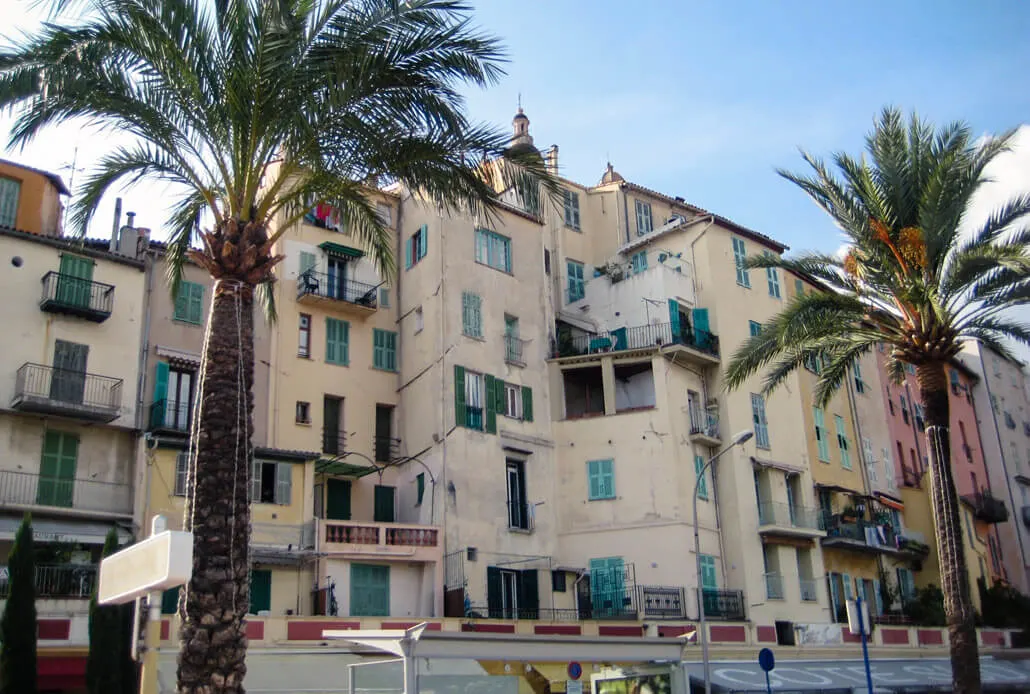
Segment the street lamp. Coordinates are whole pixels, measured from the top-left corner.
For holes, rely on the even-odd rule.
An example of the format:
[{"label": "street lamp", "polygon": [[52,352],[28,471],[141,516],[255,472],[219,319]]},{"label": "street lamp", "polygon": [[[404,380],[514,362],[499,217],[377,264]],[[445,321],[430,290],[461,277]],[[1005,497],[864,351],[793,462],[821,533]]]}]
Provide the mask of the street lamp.
[{"label": "street lamp", "polygon": [[698,599],[700,639],[702,648],[705,694],[711,694],[708,643],[706,624],[706,619],[701,578],[702,573],[698,519],[698,495],[700,483],[705,477],[708,470],[721,456],[735,447],[749,441],[753,436],[753,430],[744,430],[735,435],[728,446],[711,457],[699,471],[695,483],[693,495],[693,511],[694,543],[696,567],[697,595]]}]

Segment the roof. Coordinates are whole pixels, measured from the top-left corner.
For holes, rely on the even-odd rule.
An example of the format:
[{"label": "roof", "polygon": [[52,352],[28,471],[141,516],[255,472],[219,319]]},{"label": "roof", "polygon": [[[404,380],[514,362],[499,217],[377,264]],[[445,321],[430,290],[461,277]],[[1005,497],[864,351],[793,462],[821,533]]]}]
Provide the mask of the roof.
[{"label": "roof", "polygon": [[20,163],[5,159],[0,159],[0,164],[5,164],[39,174],[45,177],[51,181],[61,194],[70,195],[70,191],[68,190],[60,176],[51,172],[44,170],[28,166]]},{"label": "roof", "polygon": [[97,239],[47,236],[0,225],[0,235],[49,246],[57,249],[68,250],[81,255],[103,259],[137,268],[142,270],[144,266],[143,261],[116,253],[112,253],[108,250],[110,242],[104,239]]}]

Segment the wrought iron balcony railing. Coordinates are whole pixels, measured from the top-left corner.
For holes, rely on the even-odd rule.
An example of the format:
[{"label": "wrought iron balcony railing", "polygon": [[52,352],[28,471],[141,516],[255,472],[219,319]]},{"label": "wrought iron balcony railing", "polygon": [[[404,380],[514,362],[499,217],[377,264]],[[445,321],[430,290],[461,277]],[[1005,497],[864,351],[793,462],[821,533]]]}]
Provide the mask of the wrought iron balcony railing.
[{"label": "wrought iron balcony railing", "polygon": [[784,599],[782,574],[778,572],[768,572],[764,574],[767,599]]},{"label": "wrought iron balcony railing", "polygon": [[131,487],[125,484],[50,476],[4,469],[0,474],[0,505],[27,507],[37,506],[63,508],[127,515],[132,514]]},{"label": "wrought iron balcony railing", "polygon": [[688,326],[675,330],[673,323],[663,323],[622,328],[610,331],[569,337],[558,341],[555,357],[562,357],[637,349],[659,346],[681,345],[718,359],[720,353],[718,337],[710,332],[692,329]]},{"label": "wrought iron balcony railing", "polygon": [[390,462],[399,457],[400,451],[401,439],[393,437],[376,435],[374,438],[374,453],[376,462]]},{"label": "wrought iron balcony railing", "polygon": [[[89,599],[93,594],[97,581],[97,566],[88,564],[61,564],[59,565],[39,565],[35,567],[35,590],[37,598],[76,598]],[[6,598],[9,593],[9,580],[6,576],[0,579],[0,598]]]},{"label": "wrought iron balcony railing", "polygon": [[190,429],[190,406],[188,402],[179,402],[167,399],[161,399],[151,403],[149,415],[149,429],[154,430],[160,430],[184,433]]},{"label": "wrought iron balcony railing", "polygon": [[347,433],[336,430],[323,430],[322,437],[322,453],[328,455],[340,455],[344,453],[346,449],[346,445]]},{"label": "wrought iron balcony railing", "polygon": [[309,297],[333,300],[345,302],[373,310],[377,309],[377,297],[378,291],[377,286],[334,275],[307,270],[298,277],[297,284],[298,300]]},{"label": "wrought iron balcony railing", "polygon": [[119,417],[122,397],[122,379],[104,376],[27,362],[21,366],[16,373],[13,407],[21,411],[72,416],[84,419],[107,422]]},{"label": "wrought iron balcony railing", "polygon": [[44,311],[78,316],[96,322],[103,322],[111,315],[113,308],[114,286],[89,280],[58,272],[52,271],[45,274],[42,279],[42,295],[39,307]]},{"label": "wrought iron balcony railing", "polygon": [[522,365],[525,363],[523,357],[523,341],[517,336],[505,334],[504,337],[505,361],[511,364]]},{"label": "wrought iron balcony railing", "polygon": [[738,590],[725,590],[703,589],[702,594],[704,602],[706,619],[720,619],[734,621],[741,621],[745,619],[743,592]]},{"label": "wrought iron balcony railing", "polygon": [[719,426],[719,413],[717,408],[710,407],[703,410],[698,407],[690,408],[690,435],[695,436],[704,436],[713,439],[720,439]]},{"label": "wrought iron balcony railing", "polygon": [[640,604],[645,618],[671,619],[682,619],[686,617],[685,608],[684,591],[683,587],[672,586],[640,585]]}]

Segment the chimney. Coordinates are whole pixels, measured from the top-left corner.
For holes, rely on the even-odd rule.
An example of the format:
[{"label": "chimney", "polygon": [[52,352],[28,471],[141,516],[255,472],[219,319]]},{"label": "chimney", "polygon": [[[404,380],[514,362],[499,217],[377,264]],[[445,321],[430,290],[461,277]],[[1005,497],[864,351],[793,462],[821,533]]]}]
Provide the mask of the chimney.
[{"label": "chimney", "polygon": [[122,198],[116,198],[112,233],[109,246],[109,252],[115,252],[118,242],[118,238],[121,220],[122,204]]},{"label": "chimney", "polygon": [[126,226],[132,228],[134,225],[134,218],[137,213],[129,211],[131,212],[126,212],[126,219],[127,217]]},{"label": "chimney", "polygon": [[[137,236],[136,239],[135,258],[142,259],[148,250],[151,232],[150,228],[136,227]],[[133,249],[126,249],[127,251]]]},{"label": "chimney", "polygon": [[550,147],[546,154],[545,161],[547,171],[552,175],[558,175],[558,154],[559,150],[558,145],[555,144]]}]

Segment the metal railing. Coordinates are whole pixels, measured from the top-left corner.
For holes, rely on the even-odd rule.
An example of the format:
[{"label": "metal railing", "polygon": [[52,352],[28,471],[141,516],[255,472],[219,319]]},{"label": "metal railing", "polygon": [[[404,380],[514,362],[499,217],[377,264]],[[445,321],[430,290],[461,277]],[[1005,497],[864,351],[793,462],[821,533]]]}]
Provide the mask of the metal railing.
[{"label": "metal railing", "polygon": [[716,439],[720,438],[719,429],[719,414],[717,408],[707,408],[703,410],[697,407],[692,407],[690,410],[690,435],[701,435]]},{"label": "metal railing", "polygon": [[375,435],[373,438],[374,448],[374,457],[377,462],[389,462],[399,457],[401,439],[392,437]]},{"label": "metal railing", "polygon": [[6,505],[58,507],[119,514],[132,514],[131,487],[127,484],[104,482],[82,479],[71,479],[3,469],[0,473],[0,504]]},{"label": "metal railing", "polygon": [[962,497],[973,506],[975,518],[988,523],[1001,523],[1008,520],[1008,511],[1003,500],[997,498],[987,491],[981,491],[974,494]]},{"label": "metal railing", "polygon": [[761,502],[758,506],[759,525],[776,525],[815,530],[823,530],[823,522],[822,513],[817,509],[780,502]]},{"label": "metal railing", "polygon": [[346,448],[346,433],[341,431],[323,430],[322,435],[322,453],[328,455],[339,455],[345,452]]},{"label": "metal railing", "polygon": [[492,607],[478,603],[467,606],[465,616],[470,619],[498,619],[514,621],[525,620],[536,620],[548,622],[574,622],[590,618],[580,614],[576,608],[517,608],[496,606]]},{"label": "metal railing", "polygon": [[307,296],[313,296],[347,302],[372,309],[377,308],[377,286],[338,276],[332,276],[312,270],[307,270],[299,276],[297,282],[297,299]]},{"label": "metal railing", "polygon": [[149,419],[150,429],[183,432],[187,432],[190,427],[190,403],[171,401],[166,398],[154,401],[150,406]]},{"label": "metal railing", "polygon": [[77,315],[97,321],[102,321],[111,315],[113,307],[114,286],[54,271],[46,273],[42,278],[42,292],[40,308],[47,311]]},{"label": "metal railing", "polygon": [[504,336],[505,362],[515,364],[524,364],[523,355],[523,341],[517,336],[505,334]]},{"label": "metal railing", "polygon": [[674,331],[672,322],[622,328],[614,330],[568,337],[560,339],[554,356],[561,357],[636,349],[660,346],[681,345],[717,357],[719,356],[719,340],[715,334],[705,331],[695,330],[685,325]]},{"label": "metal railing", "polygon": [[[60,565],[39,565],[35,567],[35,590],[37,598],[78,598],[89,599],[93,594],[97,581],[97,566],[88,564],[62,564]],[[6,576],[0,580],[0,598],[6,598],[9,594],[9,580]]]},{"label": "metal railing", "polygon": [[864,544],[870,547],[897,548],[898,544],[896,532],[892,526],[863,520],[846,521],[842,515],[833,514],[824,517],[825,528],[827,535],[824,542],[836,539],[844,539]]},{"label": "metal railing", "polygon": [[535,528],[535,520],[534,505],[524,502],[520,502],[514,503],[509,501],[507,504],[508,529],[526,532],[532,532]]},{"label": "metal railing", "polygon": [[25,363],[16,371],[15,404],[24,407],[31,403],[38,405],[42,404],[65,405],[89,410],[98,414],[116,413],[121,405],[123,379],[104,376],[33,363]]},{"label": "metal railing", "polygon": [[734,621],[742,621],[745,617],[743,592],[738,590],[728,590],[702,589],[702,597],[704,601],[706,619],[720,619]]},{"label": "metal railing", "polygon": [[817,587],[817,581],[810,579],[799,579],[801,600],[807,602],[814,602],[818,600]]},{"label": "metal railing", "polygon": [[675,586],[640,585],[639,589],[640,595],[640,604],[644,617],[649,618],[680,619],[685,618],[685,611],[684,588]]},{"label": "metal railing", "polygon": [[784,599],[782,574],[778,572],[768,572],[764,574],[767,599]]}]

